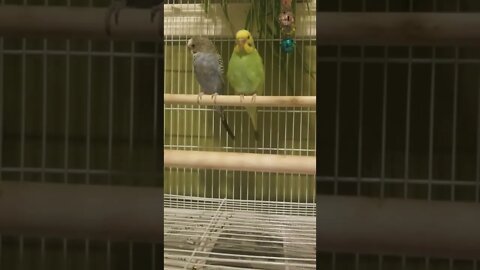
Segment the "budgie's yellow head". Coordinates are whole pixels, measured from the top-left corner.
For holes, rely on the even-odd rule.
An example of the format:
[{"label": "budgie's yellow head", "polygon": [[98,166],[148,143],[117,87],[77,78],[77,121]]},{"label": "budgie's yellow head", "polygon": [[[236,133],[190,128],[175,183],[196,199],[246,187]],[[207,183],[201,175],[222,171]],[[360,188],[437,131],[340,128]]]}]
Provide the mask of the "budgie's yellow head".
[{"label": "budgie's yellow head", "polygon": [[254,41],[252,36],[248,30],[242,29],[243,30],[239,30],[236,34],[236,45],[234,49],[235,52],[243,52],[249,54],[255,51]]}]

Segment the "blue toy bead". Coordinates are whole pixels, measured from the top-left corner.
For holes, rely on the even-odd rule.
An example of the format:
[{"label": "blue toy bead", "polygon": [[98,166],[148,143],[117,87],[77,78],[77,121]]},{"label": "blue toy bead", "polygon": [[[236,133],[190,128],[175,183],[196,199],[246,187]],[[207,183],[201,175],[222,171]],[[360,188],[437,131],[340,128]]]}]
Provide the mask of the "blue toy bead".
[{"label": "blue toy bead", "polygon": [[281,41],[281,47],[284,52],[287,53],[293,52],[295,45],[295,41],[291,38],[286,38]]}]

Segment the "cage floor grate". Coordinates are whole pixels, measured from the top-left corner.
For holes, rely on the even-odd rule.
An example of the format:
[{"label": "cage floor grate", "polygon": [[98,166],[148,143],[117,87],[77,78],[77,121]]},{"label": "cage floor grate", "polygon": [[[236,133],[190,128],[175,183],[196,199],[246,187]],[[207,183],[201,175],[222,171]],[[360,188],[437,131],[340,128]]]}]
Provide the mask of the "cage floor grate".
[{"label": "cage floor grate", "polygon": [[164,265],[165,269],[309,269],[315,269],[315,203],[274,202],[228,199],[212,199],[172,195],[165,195],[165,223],[164,227],[165,233]]}]

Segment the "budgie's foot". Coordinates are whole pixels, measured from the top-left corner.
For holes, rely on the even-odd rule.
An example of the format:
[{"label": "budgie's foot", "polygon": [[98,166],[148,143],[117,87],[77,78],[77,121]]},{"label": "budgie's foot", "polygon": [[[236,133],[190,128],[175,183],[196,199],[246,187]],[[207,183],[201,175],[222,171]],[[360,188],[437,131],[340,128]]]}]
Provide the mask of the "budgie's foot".
[{"label": "budgie's foot", "polygon": [[216,99],[218,95],[218,93],[213,93],[215,94],[212,94],[211,98],[212,98],[215,104],[216,104]]},{"label": "budgie's foot", "polygon": [[201,99],[202,99],[202,97],[204,93],[202,92],[200,92],[197,97],[197,104],[199,104]]},{"label": "budgie's foot", "polygon": [[243,102],[244,98],[244,94],[241,94],[240,97],[240,102]]},{"label": "budgie's foot", "polygon": [[110,21],[113,14],[114,18],[114,21],[115,25],[118,25],[119,18],[118,20],[120,10],[124,8],[125,8],[125,3],[124,3],[121,1],[115,1],[109,8],[107,11],[105,18],[105,30],[108,36],[112,35],[111,34],[111,25]]},{"label": "budgie's foot", "polygon": [[[159,13],[163,14],[162,10],[163,8],[163,4],[159,4],[161,5],[157,5],[152,8],[150,14],[150,19],[151,23],[153,23],[157,14]],[[158,20],[158,34],[161,35],[162,25],[162,21],[163,23],[161,16],[160,17]]]},{"label": "budgie's foot", "polygon": [[250,102],[254,103],[256,99],[256,96],[258,95],[254,94],[252,96],[252,101]]}]

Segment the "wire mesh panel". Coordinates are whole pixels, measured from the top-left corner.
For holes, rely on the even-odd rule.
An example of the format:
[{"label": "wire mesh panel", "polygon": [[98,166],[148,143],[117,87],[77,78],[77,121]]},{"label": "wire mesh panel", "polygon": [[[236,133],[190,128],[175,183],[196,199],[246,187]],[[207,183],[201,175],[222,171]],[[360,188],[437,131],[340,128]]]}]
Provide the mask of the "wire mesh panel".
[{"label": "wire mesh panel", "polygon": [[[426,201],[479,202],[479,124],[480,54],[478,48],[409,46],[323,46],[318,52],[318,73],[322,82],[322,90],[319,94],[319,113],[322,132],[317,136],[323,147],[318,156],[321,183],[319,189],[323,194],[391,198],[417,199]],[[324,253],[320,262],[321,269],[478,269],[478,262],[451,258],[438,258],[387,256],[383,254],[358,254]],[[317,7],[319,11],[349,12],[353,11],[382,12],[479,12],[480,8],[479,1],[361,1],[321,1]]]},{"label": "wire mesh panel", "polygon": [[[159,186],[159,173],[156,161],[156,146],[160,144],[157,131],[159,83],[157,79],[162,67],[158,65],[158,49],[155,43],[101,41],[72,39],[68,40],[0,37],[0,181],[24,181],[75,184],[140,186]],[[0,269],[157,269],[160,251],[156,243],[113,242],[88,239],[61,239],[49,237],[30,237],[14,235],[2,235],[0,239]],[[90,6],[105,7],[109,5],[109,1],[35,1],[7,1],[11,5],[39,5]]]},{"label": "wire mesh panel", "polygon": [[[164,172],[165,178],[165,267],[172,268],[236,269],[240,268],[259,269],[315,269],[314,249],[314,209],[315,185],[313,176],[298,174],[181,168],[166,168]],[[262,15],[264,20],[254,23],[256,29],[249,29],[252,33],[256,47],[262,57],[266,76],[263,96],[315,96],[315,63],[316,51],[314,39],[315,27],[315,2],[296,2],[296,20],[297,24],[296,51],[288,55],[280,51],[280,36],[259,31],[261,25],[274,29],[278,13],[274,13],[276,1],[228,1],[224,7],[221,1],[185,1],[166,1],[164,26],[165,36],[165,94],[198,94],[200,89],[192,71],[192,56],[186,47],[188,39],[195,35],[207,36],[214,44],[223,61],[226,73],[229,60],[234,48],[235,32],[244,27],[251,7]],[[248,116],[243,107],[230,106],[225,108],[228,122],[235,134],[235,141],[228,137],[211,106],[174,104],[164,106],[164,149],[194,151],[241,152],[298,156],[315,156],[315,109],[292,107],[287,108],[269,107],[258,107],[258,122],[260,137],[256,142]],[[229,85],[225,94],[234,95],[234,89]],[[292,253],[292,249],[304,249],[299,253]]]}]

